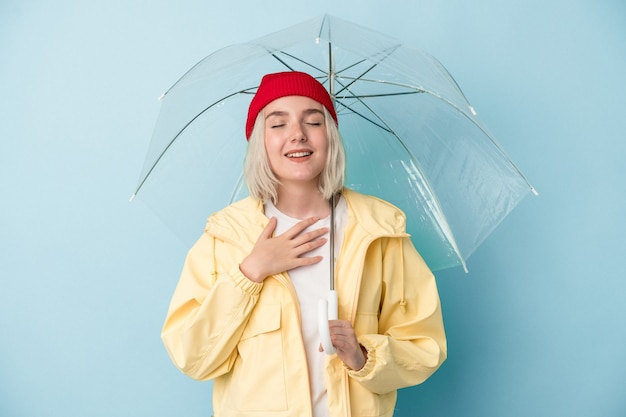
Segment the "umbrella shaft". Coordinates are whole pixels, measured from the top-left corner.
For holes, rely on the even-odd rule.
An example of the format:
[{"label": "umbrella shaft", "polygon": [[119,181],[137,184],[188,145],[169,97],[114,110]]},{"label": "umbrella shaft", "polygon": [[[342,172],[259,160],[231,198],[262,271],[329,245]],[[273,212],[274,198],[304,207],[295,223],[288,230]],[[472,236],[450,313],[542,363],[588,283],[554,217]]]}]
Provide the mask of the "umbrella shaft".
[{"label": "umbrella shaft", "polygon": [[335,255],[334,245],[335,227],[335,197],[334,193],[330,200],[331,209],[330,218],[330,234],[329,238],[330,256],[330,290],[334,292],[334,277]]}]

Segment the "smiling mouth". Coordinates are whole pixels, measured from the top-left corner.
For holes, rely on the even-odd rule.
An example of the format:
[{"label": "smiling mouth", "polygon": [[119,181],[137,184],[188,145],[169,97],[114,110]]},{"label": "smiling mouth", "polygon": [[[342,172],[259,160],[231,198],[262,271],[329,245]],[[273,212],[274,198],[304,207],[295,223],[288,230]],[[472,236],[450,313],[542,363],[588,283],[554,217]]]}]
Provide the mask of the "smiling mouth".
[{"label": "smiling mouth", "polygon": [[312,152],[308,152],[295,152],[286,154],[287,157],[290,158],[295,158],[306,157],[312,155]]}]

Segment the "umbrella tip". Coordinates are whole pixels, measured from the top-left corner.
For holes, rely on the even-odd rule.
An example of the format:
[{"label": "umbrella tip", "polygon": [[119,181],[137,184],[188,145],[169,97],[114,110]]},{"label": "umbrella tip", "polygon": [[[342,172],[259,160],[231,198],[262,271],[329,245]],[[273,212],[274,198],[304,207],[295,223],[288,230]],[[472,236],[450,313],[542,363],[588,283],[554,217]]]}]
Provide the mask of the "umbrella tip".
[{"label": "umbrella tip", "polygon": [[133,202],[134,198],[135,200],[136,195],[137,194],[133,193],[130,198],[129,201],[129,203]]},{"label": "umbrella tip", "polygon": [[167,93],[168,92],[166,92],[162,93],[158,98],[157,97],[158,101],[160,101],[164,98]]},{"label": "umbrella tip", "polygon": [[475,115],[476,117],[477,113],[476,110],[472,107],[474,106],[469,105],[469,109],[474,117]]},{"label": "umbrella tip", "polygon": [[540,195],[539,194],[537,190],[533,187],[531,185],[531,192],[536,196]]}]

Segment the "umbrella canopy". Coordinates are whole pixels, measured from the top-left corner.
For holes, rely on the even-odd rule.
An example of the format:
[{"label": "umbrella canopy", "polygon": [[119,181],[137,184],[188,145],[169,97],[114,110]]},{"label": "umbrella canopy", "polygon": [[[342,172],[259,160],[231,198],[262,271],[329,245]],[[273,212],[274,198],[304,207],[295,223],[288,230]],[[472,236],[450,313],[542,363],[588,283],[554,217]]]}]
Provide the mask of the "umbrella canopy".
[{"label": "umbrella canopy", "polygon": [[415,246],[433,271],[465,265],[465,261],[528,192],[534,190],[489,132],[446,69],[433,57],[387,36],[334,17],[326,15],[249,42],[224,48],[208,56],[189,70],[162,97],[162,106],[135,194],[141,197],[186,244],[190,245],[198,238],[207,215],[246,195],[245,185],[242,181],[242,167],[246,149],[245,126],[248,105],[264,73],[294,70],[307,72],[324,83],[334,100],[339,119],[339,127],[347,154],[347,187],[385,199],[404,210],[407,215],[407,229]]}]

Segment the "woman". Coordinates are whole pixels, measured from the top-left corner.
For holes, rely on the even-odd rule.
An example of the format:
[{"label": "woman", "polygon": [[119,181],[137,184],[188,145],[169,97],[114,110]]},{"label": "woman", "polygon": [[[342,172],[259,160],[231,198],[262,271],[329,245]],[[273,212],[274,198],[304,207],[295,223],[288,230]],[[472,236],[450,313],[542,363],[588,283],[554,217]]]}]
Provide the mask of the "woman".
[{"label": "woman", "polygon": [[[446,342],[435,279],[406,235],[404,213],[386,202],[343,188],[345,165],[344,151],[337,128],[337,116],[331,99],[323,86],[310,75],[299,72],[285,72],[265,75],[249,107],[246,131],[249,144],[243,173],[251,196],[210,216],[203,234],[189,252],[161,334],[173,362],[188,376],[201,380],[214,379],[213,405],[216,417],[233,416],[393,416],[397,389],[422,383],[433,373],[446,358]],[[339,301],[339,320],[329,321],[329,332],[337,354],[325,355],[319,344],[316,307],[319,299],[328,296],[329,266],[335,257],[335,287]],[[329,254],[330,202],[335,201],[335,254]]]}]

